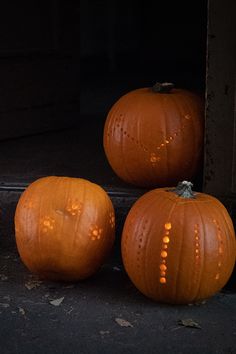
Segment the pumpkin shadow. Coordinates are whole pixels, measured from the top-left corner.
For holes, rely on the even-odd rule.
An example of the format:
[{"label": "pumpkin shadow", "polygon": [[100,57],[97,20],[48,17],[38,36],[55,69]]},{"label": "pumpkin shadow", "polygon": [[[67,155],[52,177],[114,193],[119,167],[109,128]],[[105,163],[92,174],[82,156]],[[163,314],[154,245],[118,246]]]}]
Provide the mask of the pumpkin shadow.
[{"label": "pumpkin shadow", "polygon": [[99,272],[88,278],[75,284],[76,289],[87,291],[86,292],[91,295],[92,293],[97,298],[103,299],[104,302],[121,304],[136,305],[143,305],[153,307],[157,306],[157,303],[143,295],[133,284],[126,273],[123,267],[114,265],[107,264],[103,265]]}]

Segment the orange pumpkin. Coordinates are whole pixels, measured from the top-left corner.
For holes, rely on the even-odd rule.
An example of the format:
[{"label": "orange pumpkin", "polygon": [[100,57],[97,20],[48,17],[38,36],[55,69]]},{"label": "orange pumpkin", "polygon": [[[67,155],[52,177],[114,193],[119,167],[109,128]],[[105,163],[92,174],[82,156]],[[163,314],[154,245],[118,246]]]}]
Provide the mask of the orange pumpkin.
[{"label": "orange pumpkin", "polygon": [[114,240],[115,217],[113,205],[106,193],[100,186],[83,179],[51,176],[38,179],[27,188],[21,196],[16,209],[15,220],[15,231],[17,247],[22,260],[29,270],[44,278],[58,280],[73,281],[89,277],[98,270],[111,250]]},{"label": "orange pumpkin", "polygon": [[203,131],[204,111],[203,102],[197,95],[183,89],[174,89],[172,84],[157,84],[152,88],[143,88],[132,91],[120,98],[113,106],[109,112],[104,126],[104,148],[108,161],[115,172],[119,177],[128,183],[143,187],[174,185],[181,179],[192,179],[199,167],[203,144]]},{"label": "orange pumpkin", "polygon": [[122,237],[122,258],[128,275],[136,287],[145,295],[157,301],[175,304],[185,304],[200,301],[211,296],[220,290],[227,282],[233,270],[235,262],[235,252],[236,248],[234,228],[230,217],[227,211],[220,201],[209,195],[202,193],[193,193],[191,189],[191,183],[184,181],[176,189],[162,188],[153,190],[143,195],[132,207],[125,222]]}]

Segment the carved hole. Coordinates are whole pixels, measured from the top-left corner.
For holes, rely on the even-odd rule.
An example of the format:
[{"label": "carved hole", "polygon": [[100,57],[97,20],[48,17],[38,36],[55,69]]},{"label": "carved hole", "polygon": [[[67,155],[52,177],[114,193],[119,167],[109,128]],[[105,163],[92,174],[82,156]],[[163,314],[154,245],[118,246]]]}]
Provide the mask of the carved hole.
[{"label": "carved hole", "polygon": [[166,222],[168,223],[165,223],[165,228],[166,230],[170,230],[172,227],[171,223],[170,222]]},{"label": "carved hole", "polygon": [[166,258],[168,255],[167,251],[163,250],[162,252],[161,250],[161,256],[162,258]]},{"label": "carved hole", "polygon": [[166,282],[166,278],[164,277],[160,277],[160,282],[161,284],[165,284]]}]

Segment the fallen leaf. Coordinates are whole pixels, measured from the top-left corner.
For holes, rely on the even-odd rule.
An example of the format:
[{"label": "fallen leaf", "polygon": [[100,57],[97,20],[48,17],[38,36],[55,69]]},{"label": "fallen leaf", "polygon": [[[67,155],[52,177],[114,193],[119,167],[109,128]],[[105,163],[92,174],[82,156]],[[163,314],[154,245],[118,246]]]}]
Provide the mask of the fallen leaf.
[{"label": "fallen leaf", "polygon": [[9,278],[3,274],[0,274],[0,280],[3,281],[7,280]]},{"label": "fallen leaf", "polygon": [[201,300],[203,301],[199,301],[194,303],[189,303],[188,306],[200,306],[206,304],[206,300]]},{"label": "fallen leaf", "polygon": [[183,326],[188,327],[194,328],[201,329],[201,326],[196,322],[191,319],[182,319],[178,321],[178,324]]},{"label": "fallen leaf", "polygon": [[63,303],[64,297],[62,297],[51,301],[50,300],[50,304],[54,306],[58,306],[61,305],[62,301]]},{"label": "fallen leaf", "polygon": [[72,289],[76,286],[73,284],[69,285],[63,286],[64,289]]},{"label": "fallen leaf", "polygon": [[124,319],[120,318],[116,318],[115,321],[122,327],[133,327],[133,325],[131,323]]},{"label": "fallen leaf", "polygon": [[7,301],[10,301],[10,296],[8,295],[4,296],[3,295],[3,299]]},{"label": "fallen leaf", "polygon": [[31,290],[38,287],[42,284],[42,281],[38,280],[30,280],[25,283],[25,287],[29,290]]},{"label": "fallen leaf", "polygon": [[115,266],[113,268],[114,271],[121,271],[121,269],[119,267]]},{"label": "fallen leaf", "polygon": [[110,333],[110,331],[106,330],[108,331],[102,331],[98,332],[102,335],[105,335]]},{"label": "fallen leaf", "polygon": [[11,306],[7,303],[0,303],[0,307],[3,308],[7,308]]},{"label": "fallen leaf", "polygon": [[24,309],[22,307],[18,307],[19,311],[20,314],[24,316],[26,315],[24,314],[26,314]]}]

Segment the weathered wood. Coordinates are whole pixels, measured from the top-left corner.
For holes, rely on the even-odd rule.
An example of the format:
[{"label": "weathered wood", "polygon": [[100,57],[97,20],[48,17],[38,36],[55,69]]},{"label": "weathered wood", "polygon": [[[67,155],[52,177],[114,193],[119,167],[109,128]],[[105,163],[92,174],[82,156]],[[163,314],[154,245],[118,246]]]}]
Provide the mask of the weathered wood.
[{"label": "weathered wood", "polygon": [[204,191],[222,198],[236,197],[235,172],[236,160],[235,156],[236,152],[236,137],[235,128],[236,124],[235,113],[235,85],[236,63],[236,43],[235,39],[236,27],[236,2],[232,0],[226,3],[219,0],[209,0],[208,21],[207,69],[206,86],[206,126],[205,149],[204,184]]}]

